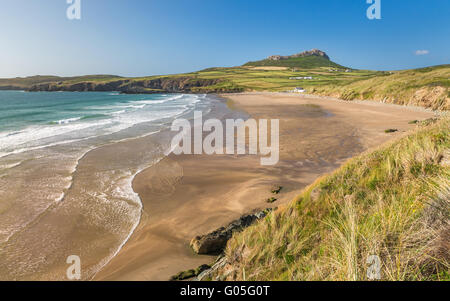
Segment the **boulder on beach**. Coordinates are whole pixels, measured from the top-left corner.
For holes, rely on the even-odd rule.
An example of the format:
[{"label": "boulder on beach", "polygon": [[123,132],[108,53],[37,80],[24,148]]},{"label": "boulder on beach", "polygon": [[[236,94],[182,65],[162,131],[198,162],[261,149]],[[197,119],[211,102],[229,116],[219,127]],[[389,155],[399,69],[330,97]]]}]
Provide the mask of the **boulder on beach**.
[{"label": "boulder on beach", "polygon": [[245,228],[249,226],[259,219],[264,217],[273,209],[267,209],[257,213],[243,216],[237,220],[236,220],[231,223],[226,227],[222,227],[206,235],[201,236],[197,236],[193,238],[190,244],[195,253],[202,255],[216,255],[222,252],[225,248],[228,241],[232,236],[235,231],[240,231]]}]

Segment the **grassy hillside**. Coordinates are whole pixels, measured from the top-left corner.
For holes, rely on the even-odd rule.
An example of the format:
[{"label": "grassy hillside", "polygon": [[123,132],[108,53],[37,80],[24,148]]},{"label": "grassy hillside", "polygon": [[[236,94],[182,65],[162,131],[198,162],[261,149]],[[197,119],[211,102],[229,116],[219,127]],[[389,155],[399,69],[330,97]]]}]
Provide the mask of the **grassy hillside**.
[{"label": "grassy hillside", "polygon": [[[369,79],[378,76],[382,76],[387,73],[361,70],[357,70],[353,72],[348,72],[331,71],[326,67],[307,69],[291,69],[287,68],[278,70],[266,69],[262,67],[236,67],[232,68],[213,68],[189,74],[201,78],[220,78],[232,84],[242,88],[245,91],[266,91],[279,92],[291,90],[298,86],[304,87],[311,91],[315,87],[328,85],[332,85],[337,83],[344,84],[364,79]],[[290,79],[294,77],[303,77],[306,76],[312,76],[313,80],[302,80]]]},{"label": "grassy hillside", "polygon": [[7,87],[14,87],[18,89],[27,89],[32,86],[38,84],[57,82],[67,82],[94,81],[106,81],[120,78],[119,76],[109,75],[92,75],[73,77],[44,76],[38,75],[37,76],[23,77],[12,78],[8,79],[4,79],[0,78],[0,89]]},{"label": "grassy hillside", "polygon": [[258,61],[250,62],[247,63],[243,66],[273,66],[295,68],[299,68],[308,69],[322,67],[327,67],[343,69],[348,69],[340,65],[331,61],[326,58],[317,56],[306,56],[308,57],[288,58],[290,59],[280,60],[276,61],[267,59]]},{"label": "grassy hillside", "polygon": [[235,280],[367,280],[368,258],[372,255],[380,256],[381,264],[381,279],[386,280],[449,280],[450,256],[449,240],[450,234],[450,121],[446,119],[435,124],[418,126],[417,131],[409,136],[351,160],[335,172],[318,180],[308,188],[289,205],[270,214],[263,220],[233,237],[226,249],[227,265],[217,273],[222,279]]},{"label": "grassy hillside", "polygon": [[450,110],[450,65],[442,65],[438,66],[411,70],[399,71],[375,76],[368,79],[361,79],[351,82],[338,81],[334,83],[329,83],[312,87],[311,93],[323,95],[329,95],[348,100],[361,99],[369,99],[405,105],[414,105],[437,109]]}]

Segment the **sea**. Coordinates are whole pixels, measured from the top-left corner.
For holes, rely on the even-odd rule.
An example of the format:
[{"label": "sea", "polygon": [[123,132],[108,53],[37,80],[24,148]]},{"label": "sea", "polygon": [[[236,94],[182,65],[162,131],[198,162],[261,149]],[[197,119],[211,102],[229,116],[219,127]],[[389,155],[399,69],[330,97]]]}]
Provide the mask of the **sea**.
[{"label": "sea", "polygon": [[0,91],[0,280],[67,280],[67,270],[70,266],[68,256],[79,256],[81,264],[83,279],[89,280],[119,252],[139,224],[142,212],[142,202],[132,188],[133,178],[141,171],[155,164],[165,156],[170,146],[171,133],[169,127],[175,118],[191,118],[194,110],[208,114],[213,104],[220,104],[218,100],[207,95],[179,94],[132,95],[110,92],[48,92]]}]

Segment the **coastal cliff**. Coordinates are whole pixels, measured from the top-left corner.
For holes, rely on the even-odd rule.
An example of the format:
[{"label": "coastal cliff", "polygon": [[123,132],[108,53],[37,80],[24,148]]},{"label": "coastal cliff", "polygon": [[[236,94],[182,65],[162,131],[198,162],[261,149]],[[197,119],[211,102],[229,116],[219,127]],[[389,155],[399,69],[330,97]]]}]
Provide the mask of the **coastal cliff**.
[{"label": "coastal cliff", "polygon": [[77,91],[88,92],[95,91],[99,92],[116,91],[123,93],[135,94],[168,93],[194,93],[199,92],[206,93],[229,92],[240,92],[238,88],[232,88],[220,84],[225,82],[221,79],[204,79],[186,76],[184,77],[164,77],[152,79],[136,80],[127,79],[105,82],[98,82],[90,81],[74,83],[60,82],[55,82],[39,84],[31,86],[27,91],[33,92],[42,91],[66,91],[70,92]]}]

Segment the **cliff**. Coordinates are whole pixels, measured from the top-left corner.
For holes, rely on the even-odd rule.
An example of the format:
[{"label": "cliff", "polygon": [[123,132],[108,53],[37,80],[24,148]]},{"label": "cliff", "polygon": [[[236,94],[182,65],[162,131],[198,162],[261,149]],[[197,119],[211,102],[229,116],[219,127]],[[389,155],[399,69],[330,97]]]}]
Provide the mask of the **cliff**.
[{"label": "cliff", "polygon": [[221,79],[204,79],[186,76],[182,77],[165,77],[150,79],[139,80],[135,79],[128,79],[104,82],[87,81],[75,83],[60,82],[39,84],[31,86],[27,91],[33,92],[42,91],[70,91],[68,92],[77,91],[89,92],[92,91],[102,92],[109,91],[115,91],[132,94],[171,93],[195,93],[199,92],[203,93],[222,92],[238,92],[239,88],[223,85],[224,81]]}]

